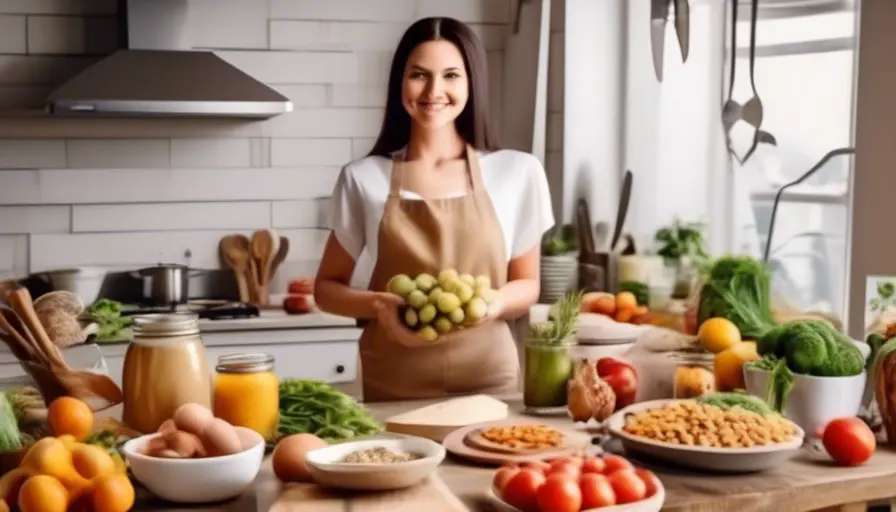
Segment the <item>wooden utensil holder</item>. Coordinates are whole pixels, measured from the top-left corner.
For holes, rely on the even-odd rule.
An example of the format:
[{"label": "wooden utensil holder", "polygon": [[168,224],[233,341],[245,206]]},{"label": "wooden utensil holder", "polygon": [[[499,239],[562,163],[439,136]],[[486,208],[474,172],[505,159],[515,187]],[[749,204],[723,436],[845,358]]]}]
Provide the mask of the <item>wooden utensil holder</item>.
[{"label": "wooden utensil holder", "polygon": [[583,252],[579,255],[578,278],[578,288],[584,292],[597,291],[616,293],[618,289],[618,254],[607,252]]}]

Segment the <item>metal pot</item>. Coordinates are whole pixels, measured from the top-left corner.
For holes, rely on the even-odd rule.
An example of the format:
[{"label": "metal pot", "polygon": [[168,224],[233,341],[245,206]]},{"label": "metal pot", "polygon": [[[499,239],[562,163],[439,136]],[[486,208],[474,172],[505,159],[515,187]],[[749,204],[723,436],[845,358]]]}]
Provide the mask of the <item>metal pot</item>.
[{"label": "metal pot", "polygon": [[192,270],[183,265],[173,264],[160,264],[154,267],[148,267],[132,272],[131,276],[142,281],[142,297],[148,304],[169,305],[186,303],[189,298],[189,281],[191,277],[203,274],[202,270]]}]

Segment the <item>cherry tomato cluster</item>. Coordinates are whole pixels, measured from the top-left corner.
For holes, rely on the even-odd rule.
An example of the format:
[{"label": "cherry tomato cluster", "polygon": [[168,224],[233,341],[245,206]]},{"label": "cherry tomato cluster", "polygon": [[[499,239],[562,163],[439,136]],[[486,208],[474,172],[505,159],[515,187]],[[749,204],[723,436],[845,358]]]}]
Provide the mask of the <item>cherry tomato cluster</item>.
[{"label": "cherry tomato cluster", "polygon": [[499,469],[492,480],[494,488],[504,502],[524,512],[574,512],[641,501],[654,495],[660,487],[659,480],[651,471],[636,467],[623,457],[614,454],[598,457],[570,457],[555,460],[549,463],[538,461],[519,464],[506,464]]}]

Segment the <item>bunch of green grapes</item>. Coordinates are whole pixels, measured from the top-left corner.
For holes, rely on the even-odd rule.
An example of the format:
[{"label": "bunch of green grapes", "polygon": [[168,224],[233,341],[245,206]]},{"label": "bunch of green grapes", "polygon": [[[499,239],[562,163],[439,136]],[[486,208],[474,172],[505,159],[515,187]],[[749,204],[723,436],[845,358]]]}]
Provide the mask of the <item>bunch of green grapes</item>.
[{"label": "bunch of green grapes", "polygon": [[435,341],[442,335],[476,322],[484,318],[488,313],[488,307],[496,299],[497,291],[491,287],[491,280],[487,275],[474,276],[470,274],[460,274],[454,269],[447,269],[440,272],[437,277],[424,273],[412,278],[408,275],[400,274],[391,278],[387,286],[387,291],[405,298],[405,305],[400,311],[403,323],[427,341]]}]

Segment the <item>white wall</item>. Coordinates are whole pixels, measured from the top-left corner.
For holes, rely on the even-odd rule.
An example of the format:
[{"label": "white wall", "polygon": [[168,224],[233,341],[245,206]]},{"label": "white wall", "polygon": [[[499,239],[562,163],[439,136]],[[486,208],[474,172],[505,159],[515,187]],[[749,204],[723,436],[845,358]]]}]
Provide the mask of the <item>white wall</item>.
[{"label": "white wall", "polygon": [[[192,253],[192,266],[218,268],[217,243],[224,234],[271,227],[291,239],[291,252],[280,276],[280,287],[286,278],[315,270],[326,232],[322,229],[324,207],[341,165],[367,152],[380,125],[389,63],[396,42],[409,22],[426,15],[448,15],[471,23],[488,47],[494,115],[500,119],[504,84],[503,50],[513,7],[511,0],[190,0],[192,46],[216,51],[222,57],[289,96],[296,105],[296,111],[264,122],[192,121],[0,119],[0,278],[24,275],[28,271],[92,264],[129,268],[160,262],[183,262],[186,249]],[[51,87],[111,49],[114,41],[114,0],[0,0],[0,108],[36,106]]]}]

